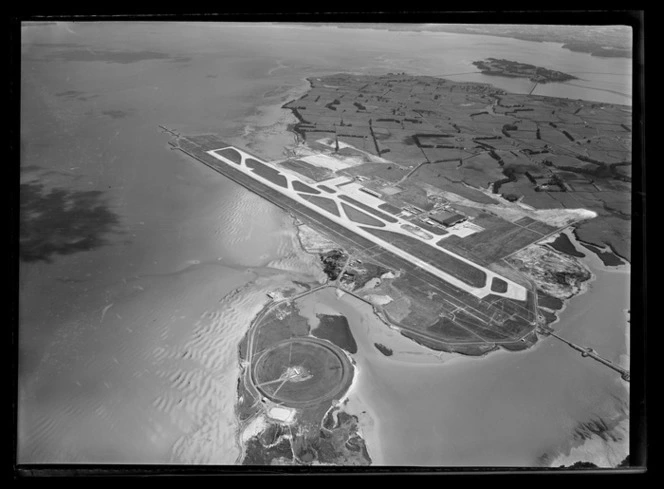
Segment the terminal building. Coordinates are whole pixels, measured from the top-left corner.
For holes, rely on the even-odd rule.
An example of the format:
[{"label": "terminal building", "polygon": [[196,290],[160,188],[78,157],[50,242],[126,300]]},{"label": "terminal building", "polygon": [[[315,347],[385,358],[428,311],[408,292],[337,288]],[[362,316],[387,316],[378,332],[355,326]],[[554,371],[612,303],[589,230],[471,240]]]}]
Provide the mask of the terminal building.
[{"label": "terminal building", "polygon": [[460,214],[450,212],[445,210],[441,210],[434,213],[430,214],[430,218],[434,221],[445,226],[446,227],[450,227],[466,220],[466,217]]}]

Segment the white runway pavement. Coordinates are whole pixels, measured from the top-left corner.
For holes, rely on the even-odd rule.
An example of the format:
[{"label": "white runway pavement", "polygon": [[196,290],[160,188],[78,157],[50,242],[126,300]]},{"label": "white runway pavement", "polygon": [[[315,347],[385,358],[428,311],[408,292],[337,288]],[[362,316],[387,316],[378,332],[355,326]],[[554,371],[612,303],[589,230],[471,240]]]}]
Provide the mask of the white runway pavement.
[{"label": "white runway pavement", "polygon": [[[403,224],[412,225],[408,222],[393,216],[399,222],[395,223],[386,222],[372,215],[374,219],[380,220],[385,226],[374,226],[355,223],[345,213],[341,203],[365,214],[366,212],[338,198],[340,194],[345,195],[344,186],[335,188],[336,194],[327,193],[321,196],[333,201],[337,206],[340,216],[327,212],[304,197],[311,194],[297,192],[293,188],[292,182],[298,181],[306,185],[312,186],[295,174],[271,164],[232,146],[206,151],[209,155],[257,180],[278,192],[322,215],[340,225],[434,275],[463,290],[479,298],[492,294],[517,300],[525,301],[527,296],[526,288],[484,267],[456,254],[435,245],[436,238],[427,239],[402,228]],[[394,245],[364,230],[361,226],[374,228],[404,235],[430,246],[440,252],[445,253],[485,273],[487,277],[484,287],[474,287],[441,270]],[[253,159],[276,171],[287,180],[287,189],[259,175],[246,165],[247,158]],[[384,201],[369,195],[357,195],[361,192],[353,192],[347,195],[372,207]],[[495,276],[509,284],[506,292],[500,293],[491,291],[491,282]],[[241,155],[241,164],[236,163],[216,153],[225,149],[232,149]],[[329,186],[328,180],[320,183]]]}]

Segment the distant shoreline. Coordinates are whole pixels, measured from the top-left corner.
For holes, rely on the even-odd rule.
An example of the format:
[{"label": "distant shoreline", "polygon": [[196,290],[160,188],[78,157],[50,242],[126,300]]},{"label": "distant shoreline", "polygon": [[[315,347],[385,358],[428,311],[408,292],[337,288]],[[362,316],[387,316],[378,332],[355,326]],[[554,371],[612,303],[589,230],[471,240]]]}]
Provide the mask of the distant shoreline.
[{"label": "distant shoreline", "polygon": [[[624,58],[629,59],[633,58],[631,48],[620,46],[607,40],[591,41],[580,38],[570,38],[552,32],[544,33],[533,33],[504,30],[503,32],[496,31],[496,27],[507,29],[511,26],[499,26],[491,24],[439,24],[434,26],[426,24],[356,23],[299,23],[293,22],[284,25],[303,27],[334,27],[340,29],[361,29],[396,32],[421,32],[455,34],[476,35],[506,38],[529,42],[548,42],[561,44],[561,48],[572,52],[589,54],[594,57],[611,58]],[[567,28],[578,26],[562,26]],[[519,27],[530,28],[528,25]],[[545,26],[549,27],[562,27],[560,26]]]}]

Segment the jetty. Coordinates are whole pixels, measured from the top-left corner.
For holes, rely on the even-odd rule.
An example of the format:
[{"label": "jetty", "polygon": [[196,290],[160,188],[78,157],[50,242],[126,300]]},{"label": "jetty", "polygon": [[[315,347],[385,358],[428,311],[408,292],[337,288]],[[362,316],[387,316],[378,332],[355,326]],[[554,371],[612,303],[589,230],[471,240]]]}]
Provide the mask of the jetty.
[{"label": "jetty", "polygon": [[630,375],[629,371],[600,356],[594,349],[581,346],[574,343],[562,337],[549,328],[543,327],[538,327],[537,332],[546,336],[552,336],[576,350],[580,352],[582,357],[589,357],[619,373],[626,382],[630,382]]}]

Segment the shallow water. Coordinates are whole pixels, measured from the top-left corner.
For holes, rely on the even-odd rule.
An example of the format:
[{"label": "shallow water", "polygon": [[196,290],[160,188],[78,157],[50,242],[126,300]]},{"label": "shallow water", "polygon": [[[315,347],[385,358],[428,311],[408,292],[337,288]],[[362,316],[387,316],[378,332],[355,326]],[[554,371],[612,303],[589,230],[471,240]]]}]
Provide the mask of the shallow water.
[{"label": "shallow water", "polygon": [[[471,358],[450,354],[435,355],[409,342],[378,320],[368,305],[348,295],[339,300],[329,288],[303,300],[303,311],[308,317],[315,313],[343,313],[349,320],[358,348],[355,358],[359,371],[356,387],[351,395],[354,411],[367,410],[371,419],[366,422],[376,432],[369,434],[369,452],[375,462],[391,465],[502,466],[539,466],[543,455],[552,458],[571,449],[570,439],[577,424],[596,418],[611,419],[627,408],[629,402],[628,387],[615,372],[589,359],[582,358],[579,353],[553,338],[542,339],[533,349],[519,353],[497,352],[485,358]],[[586,295],[573,299],[563,313],[558,332],[566,338],[594,348],[605,357],[615,361],[626,352],[624,312],[629,307],[626,293],[628,273],[593,269],[597,276]],[[394,350],[394,356],[386,357],[373,346],[376,341]]]},{"label": "shallow water", "polygon": [[[426,74],[458,73],[476,59],[508,52],[526,62],[540,44],[489,37],[474,47],[475,37],[374,31],[204,24],[88,24],[25,27],[22,49],[21,108],[21,180],[66,191],[61,210],[36,199],[36,214],[59,230],[57,246],[72,253],[21,264],[19,350],[18,442],[20,462],[234,463],[237,458],[233,409],[237,376],[237,344],[270,290],[291,279],[310,280],[321,277],[312,257],[301,252],[291,221],[280,209],[170,148],[158,124],[183,133],[213,133],[268,158],[278,158],[293,136],[285,130],[292,116],[276,107],[305,89],[304,77],[341,71],[385,73],[394,70]],[[363,374],[349,405],[369,404],[380,430],[366,431],[372,447],[388,447],[373,460],[403,464],[487,461],[489,454],[470,441],[481,434],[465,435],[449,420],[475,402],[487,402],[486,391],[496,392],[489,361],[510,366],[524,355],[533,355],[532,364],[561,368],[564,379],[593,369],[572,359],[561,367],[555,355],[535,355],[540,350],[492,359],[448,362],[445,367],[403,367],[403,362],[427,365],[441,360],[378,323],[369,312],[335,299],[334,308],[348,316],[358,341],[358,366]],[[562,414],[540,431],[533,429],[527,444],[502,426],[500,415],[478,415],[477,430],[486,429],[496,441],[513,439],[514,458],[528,459],[561,437],[553,436]],[[415,402],[409,425],[394,423],[405,400],[444,387],[453,396],[443,396],[440,411],[424,401]],[[624,68],[624,64],[561,50],[558,69],[582,61],[595,72]],[[506,375],[505,394],[491,398],[503,408],[491,411],[511,419],[505,426],[517,426],[505,404],[531,367],[522,363],[521,377]],[[74,224],[88,218],[85,233],[99,234],[107,243],[82,252],[72,252],[82,233]],[[98,205],[117,222],[110,231],[88,211]],[[89,206],[77,209],[81,218],[66,217],[72,198],[88,195]],[[588,376],[610,391],[613,381],[601,373],[582,373],[580,385]],[[372,347],[370,337],[402,354],[387,358]],[[595,88],[625,91],[603,79],[593,81]],[[422,387],[405,374],[422,371]],[[588,90],[588,97],[609,97],[609,92]],[[512,80],[511,89],[524,92],[530,88]],[[559,398],[542,392],[554,410]],[[457,373],[463,363],[477,373]],[[364,340],[359,327],[371,333]],[[462,427],[471,422],[471,408]]]}]

